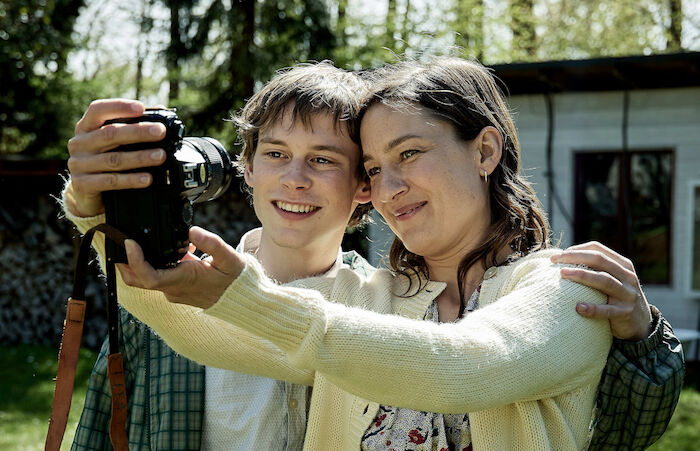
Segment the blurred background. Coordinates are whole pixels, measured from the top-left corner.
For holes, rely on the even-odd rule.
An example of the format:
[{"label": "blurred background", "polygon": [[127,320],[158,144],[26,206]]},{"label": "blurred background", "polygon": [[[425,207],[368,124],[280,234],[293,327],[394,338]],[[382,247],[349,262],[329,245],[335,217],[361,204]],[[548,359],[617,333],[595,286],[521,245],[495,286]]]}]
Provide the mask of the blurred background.
[{"label": "blurred background", "polygon": [[[0,0],[0,357],[7,369],[0,370],[0,449],[39,449],[43,442],[57,348],[79,239],[59,213],[56,201],[65,177],[66,142],[90,100],[106,97],[126,97],[176,107],[191,135],[210,135],[222,141],[232,153],[238,150],[233,126],[224,120],[279,69],[300,62],[329,59],[339,66],[357,71],[406,57],[421,59],[440,53],[477,59],[492,68],[501,81],[515,115],[523,153],[523,165],[547,211],[561,247],[595,238],[633,259],[650,302],[658,306],[682,336],[689,365],[688,385],[696,387],[700,312],[700,2],[684,0],[350,0]],[[225,198],[197,208],[195,221],[234,242],[257,222],[238,186],[232,186]],[[682,444],[700,442],[700,394],[692,388],[684,392],[672,428],[657,449],[696,449]],[[84,338],[83,383],[106,332],[103,281],[94,267],[88,291],[90,304]],[[349,234],[344,247],[355,248],[378,265],[392,238],[378,217],[372,225]],[[79,382],[71,420],[76,421],[84,393]]]}]

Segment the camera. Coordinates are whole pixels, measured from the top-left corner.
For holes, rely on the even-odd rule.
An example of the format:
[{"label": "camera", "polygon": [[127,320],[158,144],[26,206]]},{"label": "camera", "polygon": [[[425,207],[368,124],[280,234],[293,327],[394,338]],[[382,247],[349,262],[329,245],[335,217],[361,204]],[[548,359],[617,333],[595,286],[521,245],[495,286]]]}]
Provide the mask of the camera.
[{"label": "camera", "polygon": [[[106,222],[137,242],[143,248],[145,259],[155,268],[173,267],[185,255],[189,241],[188,233],[193,221],[193,204],[204,202],[217,198],[226,191],[233,177],[233,164],[227,151],[217,140],[207,137],[185,137],[185,126],[172,109],[147,109],[141,117],[109,120],[104,124],[117,123],[160,122],[166,127],[165,137],[159,142],[138,143],[120,146],[111,151],[132,151],[159,148],[165,149],[166,158],[164,163],[156,167],[141,168],[125,172],[149,172],[152,176],[152,185],[142,189],[117,190],[103,192],[103,201],[105,206]],[[126,251],[108,239],[106,245],[107,256],[115,263],[127,263]]]}]

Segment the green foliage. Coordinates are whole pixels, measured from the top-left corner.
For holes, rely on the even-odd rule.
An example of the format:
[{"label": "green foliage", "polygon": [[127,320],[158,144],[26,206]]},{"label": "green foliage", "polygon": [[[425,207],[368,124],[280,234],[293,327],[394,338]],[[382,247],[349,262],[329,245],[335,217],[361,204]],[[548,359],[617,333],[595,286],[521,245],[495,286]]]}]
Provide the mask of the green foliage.
[{"label": "green foliage", "polygon": [[66,58],[73,45],[71,34],[82,0],[15,0],[0,2],[0,65],[3,69],[0,74],[0,154],[13,154],[22,153],[35,156],[49,156],[62,153],[61,148],[75,121],[78,111],[73,101],[79,98],[74,92],[76,85],[65,69]]},{"label": "green foliage", "polygon": [[537,2],[530,14],[522,6],[523,0],[511,0],[511,3],[518,5],[520,13],[519,23],[529,21],[535,25],[536,32],[535,41],[536,47],[532,53],[517,51],[528,44],[518,41],[527,38],[514,35],[510,54],[500,62],[570,59],[662,53],[669,50],[678,51],[679,47],[669,49],[666,41],[667,29],[670,25],[673,1],[643,0],[581,0],[576,2],[565,0],[548,0]]},{"label": "green foliage", "polygon": [[254,8],[244,2],[222,2],[214,0],[203,13],[196,15],[194,5],[180,6],[180,22],[183,26],[178,44],[171,41],[165,54],[172,56],[182,50],[177,58],[178,96],[170,100],[172,105],[176,105],[181,116],[188,126],[188,134],[214,135],[230,149],[234,146],[235,136],[232,125],[224,121],[233,112],[239,109],[252,93],[255,85],[266,82],[279,68],[289,66],[301,61],[332,59],[337,40],[331,27],[329,10],[326,2],[322,0],[307,1],[297,0],[266,0],[254,2]]},{"label": "green foliage", "polygon": [[[384,4],[363,0],[128,0],[117,6],[120,16],[110,17],[108,3],[79,0],[2,0],[0,8],[0,154],[23,154],[31,156],[65,156],[65,142],[73,134],[73,127],[91,99],[102,97],[137,96],[177,106],[191,133],[218,136],[230,149],[236,139],[232,126],[223,121],[280,68],[300,62],[331,59],[340,67],[355,69],[374,67],[405,56],[416,58],[433,54],[456,54],[481,60],[485,64],[657,53],[682,50],[683,26],[698,27],[696,18],[683,18],[682,0],[458,0],[425,3],[414,0],[387,0]],[[114,31],[104,31],[105,27],[124,20],[131,21],[139,36],[131,38],[138,48],[134,55],[119,54],[112,47]],[[66,58],[73,49],[98,57],[96,64],[86,64],[78,82],[66,69]],[[79,12],[88,18],[89,30],[81,35],[71,34]],[[169,87],[168,101],[162,97],[165,87]]]}]

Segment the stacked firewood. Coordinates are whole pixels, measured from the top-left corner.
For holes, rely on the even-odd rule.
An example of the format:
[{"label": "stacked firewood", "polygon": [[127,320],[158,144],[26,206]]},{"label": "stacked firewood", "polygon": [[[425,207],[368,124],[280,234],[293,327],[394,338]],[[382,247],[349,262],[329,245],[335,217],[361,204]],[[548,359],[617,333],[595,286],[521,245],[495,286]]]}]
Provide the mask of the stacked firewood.
[{"label": "stacked firewood", "polygon": [[[55,200],[47,194],[27,202],[0,205],[0,346],[21,343],[44,344],[59,344],[65,312],[66,301],[72,290],[74,266],[79,244],[79,235],[68,221],[60,218],[60,210]],[[195,207],[195,223],[220,234],[227,242],[235,245],[242,234],[257,223],[250,206],[235,186],[220,199]],[[88,306],[82,345],[97,350],[106,337],[105,281],[94,258],[86,286]]]}]

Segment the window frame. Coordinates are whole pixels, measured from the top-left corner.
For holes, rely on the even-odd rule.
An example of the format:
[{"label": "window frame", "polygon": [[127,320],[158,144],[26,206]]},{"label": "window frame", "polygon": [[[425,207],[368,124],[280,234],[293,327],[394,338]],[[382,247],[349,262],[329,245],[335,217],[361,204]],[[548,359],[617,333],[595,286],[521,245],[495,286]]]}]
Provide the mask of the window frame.
[{"label": "window frame", "polygon": [[[666,282],[650,282],[640,281],[646,286],[664,288],[672,288],[677,278],[674,274],[674,224],[677,220],[674,218],[675,206],[674,196],[676,180],[676,153],[674,148],[668,147],[641,148],[637,147],[624,150],[620,148],[616,149],[610,147],[595,149],[573,149],[572,153],[573,179],[571,184],[572,188],[572,205],[574,213],[572,228],[572,233],[575,243],[579,243],[577,229],[580,218],[580,207],[577,202],[578,198],[578,170],[577,163],[579,155],[594,154],[615,154],[619,158],[626,155],[628,159],[627,164],[627,174],[618,174],[618,180],[630,183],[629,165],[632,155],[649,153],[670,154],[671,160],[669,175],[670,180],[669,205],[670,212],[669,216],[668,259],[668,278]],[[631,259],[635,262],[632,256],[624,255]],[[622,214],[618,210],[618,217]]]},{"label": "window frame", "polygon": [[690,244],[690,252],[688,252],[687,262],[688,262],[687,268],[688,281],[686,285],[686,290],[689,296],[700,298],[700,289],[693,289],[693,276],[694,252],[696,243],[694,242],[695,236],[695,216],[696,208],[700,210],[700,201],[696,203],[695,200],[695,195],[696,189],[700,189],[700,178],[688,180],[688,194],[689,192],[688,207],[689,235],[691,243]]}]

